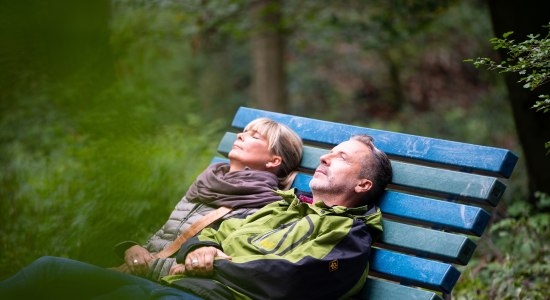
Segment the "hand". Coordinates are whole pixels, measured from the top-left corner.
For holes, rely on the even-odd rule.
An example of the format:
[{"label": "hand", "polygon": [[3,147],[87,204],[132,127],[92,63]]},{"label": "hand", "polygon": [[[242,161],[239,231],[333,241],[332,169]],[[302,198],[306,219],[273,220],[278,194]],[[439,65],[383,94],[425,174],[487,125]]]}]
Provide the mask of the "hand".
[{"label": "hand", "polygon": [[155,258],[148,250],[139,245],[135,245],[125,250],[125,262],[129,269],[132,274],[141,275],[146,275],[148,271],[148,263]]},{"label": "hand", "polygon": [[176,264],[172,266],[169,272],[169,275],[174,275],[181,274],[185,273],[185,265],[183,264]]},{"label": "hand", "polygon": [[206,276],[212,274],[213,270],[213,263],[215,257],[231,260],[232,258],[220,250],[214,247],[201,247],[188,253],[185,260],[184,272],[192,275],[199,276]]}]

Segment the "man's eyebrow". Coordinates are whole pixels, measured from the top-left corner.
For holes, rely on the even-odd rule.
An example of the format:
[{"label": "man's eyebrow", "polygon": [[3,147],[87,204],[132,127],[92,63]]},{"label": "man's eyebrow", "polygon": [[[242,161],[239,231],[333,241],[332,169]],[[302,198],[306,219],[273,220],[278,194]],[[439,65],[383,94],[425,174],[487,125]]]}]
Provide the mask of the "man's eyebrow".
[{"label": "man's eyebrow", "polygon": [[350,156],[348,155],[350,154],[345,151],[341,149],[333,149],[329,152],[334,153],[345,156]]}]

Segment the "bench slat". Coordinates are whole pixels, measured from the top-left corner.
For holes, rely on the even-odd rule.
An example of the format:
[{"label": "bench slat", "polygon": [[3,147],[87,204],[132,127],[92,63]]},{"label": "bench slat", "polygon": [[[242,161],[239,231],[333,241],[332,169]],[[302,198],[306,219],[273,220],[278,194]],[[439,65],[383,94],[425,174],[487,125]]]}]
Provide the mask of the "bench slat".
[{"label": "bench slat", "polygon": [[450,293],[454,287],[461,273],[453,266],[449,264],[412,256],[383,249],[373,248],[371,259],[370,269],[373,275],[399,282],[406,285],[414,285],[432,290],[446,293]]},{"label": "bench slat", "polygon": [[[424,191],[448,195],[452,199],[470,199],[491,205],[495,207],[506,187],[506,186],[497,179],[492,177],[447,170],[395,161],[391,161],[394,174],[392,184],[417,191]],[[318,165],[320,156],[328,153],[328,150],[305,146],[301,167],[308,169],[315,169]],[[228,132],[223,137],[218,147],[218,152],[226,155],[231,149],[237,134]],[[422,173],[422,177],[417,175]]]},{"label": "bench slat", "polygon": [[378,148],[390,155],[410,159],[415,159],[426,162],[435,163],[457,167],[465,171],[475,170],[497,174],[504,177],[509,178],[519,158],[513,152],[503,149],[477,145],[411,135],[342,124],[319,120],[241,107],[237,112],[231,126],[242,129],[251,121],[259,117],[267,117],[287,125],[299,134],[304,141],[324,144],[331,146],[346,140],[353,134],[368,134],[373,137]]},{"label": "bench slat", "polygon": [[443,229],[477,236],[481,236],[490,220],[490,214],[483,209],[478,207],[427,198],[398,192],[392,191],[387,191],[379,203],[379,207],[383,213],[428,224],[434,228]]},{"label": "bench slat", "polygon": [[395,283],[373,278],[368,278],[363,289],[362,290],[359,295],[361,299],[376,300],[394,300],[398,299],[417,300],[442,300],[442,298],[437,294],[433,292],[405,286]]},{"label": "bench slat", "polygon": [[379,242],[381,247],[387,246],[391,249],[411,253],[417,256],[440,260],[445,262],[466,265],[470,259],[476,247],[475,242],[465,236],[433,230],[416,226],[396,222],[388,220],[383,220],[383,233]]}]

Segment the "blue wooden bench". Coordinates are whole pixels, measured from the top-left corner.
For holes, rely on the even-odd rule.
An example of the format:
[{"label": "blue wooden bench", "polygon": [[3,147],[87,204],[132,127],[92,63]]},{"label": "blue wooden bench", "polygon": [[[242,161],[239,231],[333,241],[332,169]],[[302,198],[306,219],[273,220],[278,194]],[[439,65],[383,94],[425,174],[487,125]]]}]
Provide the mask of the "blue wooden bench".
[{"label": "blue wooden bench", "polygon": [[[456,142],[373,129],[241,107],[233,119],[232,127],[237,131],[241,130],[251,121],[259,117],[266,117],[288,125],[300,135],[304,142],[304,156],[301,162],[301,171],[292,186],[308,192],[312,172],[319,163],[319,157],[335,145],[346,140],[352,135],[362,133],[374,137],[376,146],[390,155],[394,172],[393,180],[379,204],[384,217],[384,231],[381,240],[375,244],[371,260],[370,276],[360,295],[361,299],[448,299],[461,273],[455,265],[467,265],[476,247],[474,238],[483,235],[491,217],[491,211],[498,203],[506,188],[504,180],[510,176],[519,157],[509,150]],[[218,153],[228,155],[237,133],[227,132],[219,144]],[[225,158],[214,158],[215,162]]]}]

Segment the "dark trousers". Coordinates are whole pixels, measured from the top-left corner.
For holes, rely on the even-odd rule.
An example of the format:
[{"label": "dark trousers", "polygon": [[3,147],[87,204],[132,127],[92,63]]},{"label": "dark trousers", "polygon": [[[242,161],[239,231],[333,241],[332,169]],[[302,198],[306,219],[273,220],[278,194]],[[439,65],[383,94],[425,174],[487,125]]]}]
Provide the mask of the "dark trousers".
[{"label": "dark trousers", "polygon": [[201,298],[181,290],[165,286],[143,278],[110,270],[78,261],[62,258],[45,256],[38,259],[28,266],[22,269],[12,277],[0,282],[0,299],[137,299],[161,299],[165,300],[172,299],[200,300]]}]

